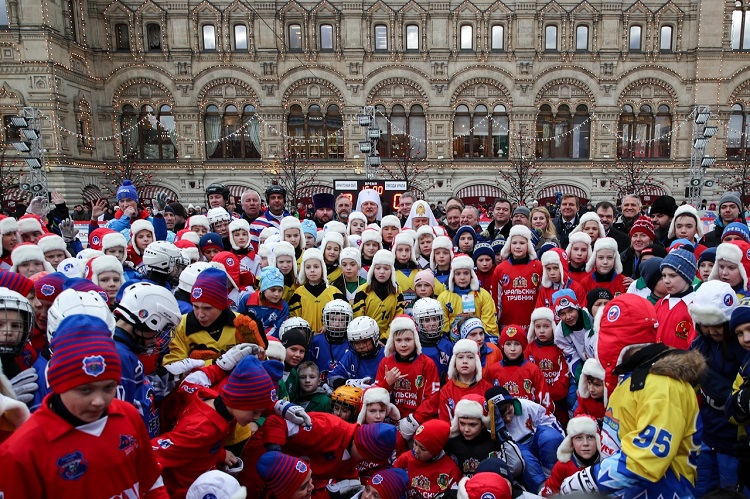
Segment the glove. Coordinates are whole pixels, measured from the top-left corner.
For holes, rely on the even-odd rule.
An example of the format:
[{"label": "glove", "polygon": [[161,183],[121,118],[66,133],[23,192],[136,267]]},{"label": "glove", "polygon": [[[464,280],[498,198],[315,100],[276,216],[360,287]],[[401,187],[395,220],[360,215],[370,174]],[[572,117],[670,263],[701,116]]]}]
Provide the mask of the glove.
[{"label": "glove", "polygon": [[[358,491],[362,486],[360,480],[356,479],[343,479],[345,480],[331,481],[332,482],[325,486],[329,493],[339,494],[339,497],[343,497],[343,495],[348,493]],[[349,497],[348,495],[345,497]]]},{"label": "glove", "polygon": [[560,494],[570,494],[576,492],[583,492],[585,493],[598,491],[598,487],[591,473],[591,467],[587,467],[580,471],[563,480],[560,489]]},{"label": "glove", "polygon": [[294,424],[305,426],[311,426],[312,423],[311,419],[304,409],[300,406],[287,401],[279,400],[274,404],[274,410],[275,414]]},{"label": "glove", "polygon": [[32,402],[34,398],[33,394],[39,390],[39,386],[37,382],[38,376],[36,369],[32,367],[23,371],[10,380],[12,387],[17,399],[27,405]]},{"label": "glove", "polygon": [[243,358],[250,355],[257,357],[262,349],[257,344],[242,343],[234,346],[218,358],[215,362],[223,370],[228,372],[232,371]]},{"label": "glove", "polygon": [[398,426],[399,431],[405,440],[411,440],[413,437],[420,424],[414,417],[413,415],[410,415],[400,420]]},{"label": "glove", "polygon": [[46,217],[48,213],[49,209],[45,206],[47,203],[47,199],[42,196],[37,196],[30,202],[26,212],[32,214],[42,217]]},{"label": "glove", "polygon": [[324,384],[321,384],[321,387],[324,391],[326,395],[330,397],[333,393],[333,389],[326,383],[322,383]]},{"label": "glove", "polygon": [[365,377],[358,379],[350,379],[346,380],[345,384],[349,386],[355,387],[364,390],[371,387],[371,383],[372,381],[371,377]]},{"label": "glove", "polygon": [[511,441],[506,441],[500,445],[498,451],[496,452],[496,456],[502,459],[508,465],[512,472],[514,477],[520,477],[523,473],[525,469],[525,462],[519,448],[515,442]]},{"label": "glove", "polygon": [[745,387],[738,391],[734,396],[734,401],[739,410],[745,414],[750,414],[750,387]]},{"label": "glove", "polygon": [[183,383],[189,383],[199,385],[205,387],[211,387],[211,382],[206,373],[200,370],[197,370],[192,372],[184,378]]},{"label": "glove", "polygon": [[71,219],[67,219],[58,224],[65,242],[68,243],[73,241],[78,234],[79,230]]},{"label": "glove", "polygon": [[164,367],[169,373],[175,376],[179,376],[183,374],[188,373],[194,370],[205,366],[205,362],[202,360],[188,358],[170,364]]},{"label": "glove", "polygon": [[153,214],[162,214],[166,207],[167,201],[167,195],[163,192],[159,192],[152,200]]}]

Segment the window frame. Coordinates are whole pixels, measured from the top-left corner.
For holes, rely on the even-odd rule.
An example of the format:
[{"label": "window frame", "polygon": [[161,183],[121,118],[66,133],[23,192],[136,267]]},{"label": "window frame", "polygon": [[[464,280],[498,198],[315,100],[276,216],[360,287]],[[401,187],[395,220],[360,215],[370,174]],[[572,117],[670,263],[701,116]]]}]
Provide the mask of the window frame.
[{"label": "window frame", "polygon": [[[146,33],[144,47],[146,52],[161,52],[163,49],[161,23],[150,21],[146,22],[145,29],[145,35]],[[151,27],[155,27],[158,29],[159,41],[159,48],[151,48],[149,40],[149,30]]]},{"label": "window frame", "polygon": [[[333,160],[344,160],[344,126],[342,108],[338,103],[329,103],[324,107],[319,101],[314,101],[307,104],[307,110],[303,109],[302,104],[293,104],[286,115],[287,127],[291,153],[300,158],[312,160],[318,159]],[[291,123],[292,118],[297,122]]]},{"label": "window frame", "polygon": [[[471,52],[475,51],[474,25],[470,23],[462,23],[459,27],[459,51],[466,52]],[[466,39],[464,35],[468,33],[468,38],[469,46],[466,48],[465,43]]]},{"label": "window frame", "polygon": [[[545,25],[544,30],[544,52],[559,52],[559,42],[558,38],[559,34],[559,30],[557,24],[551,23]],[[554,39],[554,46],[550,47],[549,39]],[[550,37],[550,30],[554,30],[554,36]]]},{"label": "window frame", "polygon": [[[131,52],[130,33],[130,25],[126,22],[115,22],[113,31],[114,39],[114,48],[116,52]],[[124,28],[125,34],[126,35],[124,39],[121,38],[121,28]],[[121,46],[121,41],[127,41],[127,46],[125,47]]]},{"label": "window frame", "polygon": [[[420,45],[420,28],[419,24],[410,23],[405,26],[405,40],[404,47],[405,51],[412,52],[419,52],[421,48]],[[411,46],[411,48],[409,44],[410,34],[410,29],[416,30],[416,47]]]},{"label": "window frame", "polygon": [[[201,31],[202,51],[207,52],[216,52],[218,47],[217,38],[217,34],[216,25],[212,23],[205,23],[201,25]],[[213,47],[208,49],[205,42],[209,39],[208,37],[207,29],[213,30],[212,43]]]},{"label": "window frame", "polygon": [[[478,102],[473,105],[473,109],[466,103],[459,104],[454,108],[452,123],[454,136],[451,153],[454,160],[507,160],[509,153],[509,139],[510,117],[505,104],[497,103],[491,106],[484,102]],[[468,128],[468,134],[460,135],[456,129],[460,119]],[[500,133],[496,133],[494,129],[496,123]],[[479,131],[487,131],[484,135],[475,132]],[[498,149],[503,153],[499,155],[495,154]],[[498,147],[501,143],[505,145],[504,149]],[[500,123],[504,119],[507,125]]]},{"label": "window frame", "polygon": [[[640,105],[626,104],[621,107],[618,122],[617,159],[622,160],[667,160],[672,158],[671,136],[674,129],[674,123],[671,106],[664,104],[655,106],[649,102],[643,101]],[[661,133],[662,125],[668,117],[668,132]],[[638,135],[645,135],[644,144],[639,146]]]},{"label": "window frame", "polygon": [[[249,49],[249,31],[248,26],[243,22],[233,24],[232,32],[233,40],[233,47],[235,52],[247,52]],[[244,29],[244,41],[245,47],[238,47],[238,35],[237,31],[239,27]]]},{"label": "window frame", "polygon": [[[333,52],[335,49],[335,29],[333,24],[329,23],[322,23],[318,26],[319,42],[319,50],[322,52]],[[323,32],[324,28],[330,29],[330,47],[324,47],[323,44],[324,37]]]},{"label": "window frame", "polygon": [[[304,49],[303,33],[302,28],[302,24],[297,22],[292,22],[287,25],[287,31],[288,41],[287,45],[289,52],[302,52]],[[293,29],[298,32],[296,35],[293,33]]]},{"label": "window frame", "polygon": [[[732,15],[732,19],[730,27],[730,49],[733,51],[746,51],[750,50],[750,10],[743,0],[736,0]],[[736,28],[736,22],[738,25]]]},{"label": "window frame", "polygon": [[[587,24],[580,24],[576,26],[575,49],[576,52],[590,52],[590,41],[589,37],[590,29]],[[579,30],[585,29],[585,37],[583,37],[585,40],[585,47],[581,48],[579,46],[579,42],[581,39]]]},{"label": "window frame", "polygon": [[[572,109],[573,103],[560,103],[554,111],[550,104],[545,103],[538,108],[535,125],[536,149],[535,153],[537,158],[547,160],[585,161],[591,159],[591,105],[583,103],[575,104],[575,110]],[[585,150],[581,150],[582,138],[585,145]],[[552,137],[561,137],[553,141]]]},{"label": "window frame", "polygon": [[[122,105],[119,118],[121,137],[121,153],[127,156],[133,155],[137,160],[152,161],[176,161],[178,154],[177,144],[173,141],[169,131],[164,125],[164,121],[171,121],[174,125],[174,109],[170,104],[162,102],[155,106],[150,103],[142,103],[138,111],[130,104]],[[136,144],[129,144],[130,134],[124,129],[132,126],[137,127]],[[154,146],[148,148],[158,151],[157,157],[146,156],[147,146]],[[170,146],[173,157],[165,157],[165,150]],[[149,113],[156,118],[156,122],[145,118]],[[125,151],[126,144],[130,150]]]},{"label": "window frame", "polygon": [[[493,24],[490,29],[490,51],[500,52],[505,51],[505,26],[502,24]],[[499,27],[500,33],[500,46],[499,48],[495,46],[495,29]]]},{"label": "window frame", "polygon": [[[246,130],[248,120],[257,114],[257,109],[255,105],[247,103],[241,106],[232,101],[224,103],[221,107],[216,104],[209,104],[203,112],[204,137],[208,137],[206,130],[209,119],[219,118],[219,137],[228,137],[218,143],[209,156],[208,148],[212,145],[207,142],[204,148],[206,161],[234,161],[261,160],[261,152],[256,149]],[[235,112],[229,111],[230,107],[234,108]],[[243,133],[235,133],[242,128]],[[235,154],[231,151],[239,151],[239,154]],[[254,109],[248,111],[249,107]]]},{"label": "window frame", "polygon": [[[664,24],[659,27],[659,51],[662,53],[670,53],[674,52],[674,27],[670,24]],[[667,48],[664,48],[664,32],[665,28],[669,30],[669,35],[668,39],[669,43]]]},{"label": "window frame", "polygon": [[[373,50],[377,52],[387,52],[389,49],[388,30],[388,26],[385,24],[379,24],[373,24]],[[383,38],[384,46],[379,45],[379,38]],[[382,30],[383,34],[379,37],[378,32]]]},{"label": "window frame", "polygon": [[[628,51],[631,52],[639,53],[643,52],[643,27],[639,24],[635,24],[630,26],[629,25],[628,36]],[[637,48],[634,44],[634,31],[637,30],[638,34],[638,41]]]}]

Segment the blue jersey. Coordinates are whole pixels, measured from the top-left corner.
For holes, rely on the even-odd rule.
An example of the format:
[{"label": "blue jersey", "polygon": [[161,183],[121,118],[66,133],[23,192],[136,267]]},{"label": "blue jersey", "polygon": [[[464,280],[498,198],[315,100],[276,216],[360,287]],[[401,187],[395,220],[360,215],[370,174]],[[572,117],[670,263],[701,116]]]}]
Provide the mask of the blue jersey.
[{"label": "blue jersey", "polygon": [[250,310],[263,325],[267,337],[272,336],[278,338],[278,332],[281,325],[289,316],[289,308],[287,302],[282,299],[278,304],[269,306],[260,303],[260,290],[249,294],[242,293],[238,301],[237,312],[245,314]]},{"label": "blue jersey", "polygon": [[341,359],[343,359],[348,350],[348,342],[344,341],[339,344],[330,344],[323,333],[314,336],[307,351],[307,360],[314,362],[318,367],[321,374],[321,381],[326,382],[329,374],[336,366]]},{"label": "blue jersey", "polygon": [[447,376],[448,367],[453,353],[453,344],[444,334],[435,346],[422,341],[422,353],[432,359],[438,370],[439,378],[442,386],[445,383]]},{"label": "blue jersey", "polygon": [[337,364],[335,368],[328,374],[328,381],[330,385],[335,379],[359,379],[369,377],[374,381],[380,361],[384,358],[384,349],[380,348],[379,352],[374,358],[364,359],[355,354],[352,350],[348,350]]},{"label": "blue jersey", "polygon": [[46,347],[38,356],[33,365],[36,370],[38,377],[37,383],[38,387],[37,391],[34,394],[34,398],[29,409],[32,413],[41,407],[44,398],[51,390],[48,385],[47,381],[46,372],[49,360],[46,356],[49,355],[49,351]]}]

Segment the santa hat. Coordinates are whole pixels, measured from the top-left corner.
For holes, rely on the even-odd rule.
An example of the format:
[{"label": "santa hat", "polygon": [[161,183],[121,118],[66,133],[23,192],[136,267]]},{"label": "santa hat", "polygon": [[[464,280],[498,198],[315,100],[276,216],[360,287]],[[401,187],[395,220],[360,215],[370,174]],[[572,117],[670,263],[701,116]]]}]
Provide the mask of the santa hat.
[{"label": "santa hat", "polygon": [[383,248],[382,243],[382,236],[378,230],[367,228],[369,229],[365,229],[361,235],[361,240],[360,249],[364,247],[365,243],[372,241],[377,243],[381,249]]},{"label": "santa hat", "polygon": [[66,257],[71,257],[72,255],[68,252],[67,247],[63,238],[56,234],[48,233],[39,238],[37,242],[37,246],[45,253],[52,251],[63,251]]},{"label": "santa hat", "polygon": [[686,204],[678,207],[671,221],[668,234],[668,239],[673,239],[675,236],[675,223],[678,217],[685,215],[688,215],[695,219],[697,239],[703,238],[703,226],[697,210],[692,205]]},{"label": "santa hat", "polygon": [[355,211],[349,214],[347,225],[347,235],[352,235],[351,226],[353,220],[358,220],[362,221],[364,226],[367,227],[367,220],[366,216],[362,213],[357,211]]},{"label": "santa hat", "polygon": [[207,231],[211,231],[209,219],[204,215],[195,215],[188,218],[187,228],[191,230],[195,227],[204,227]]},{"label": "santa hat", "polygon": [[405,232],[401,232],[395,236],[393,241],[391,250],[395,259],[397,246],[401,245],[405,245],[410,247],[410,261],[416,265],[418,265],[416,258],[415,241],[412,236]]},{"label": "santa hat", "polygon": [[569,261],[568,258],[568,254],[560,248],[553,248],[544,252],[541,257],[541,261],[543,269],[542,286],[547,288],[552,287],[552,283],[547,273],[546,265],[553,264],[557,264],[559,268],[561,278],[560,282],[564,284]]},{"label": "santa hat", "polygon": [[[723,260],[738,266],[738,269],[743,281],[743,289],[747,289],[748,285],[748,267],[750,267],[750,261],[748,253],[750,246],[745,242],[740,240],[736,240],[726,243],[720,243],[716,250],[716,264],[719,260]],[[714,265],[709,276],[709,281],[718,279],[719,265]]]},{"label": "santa hat", "polygon": [[15,218],[11,217],[5,217],[0,220],[0,234],[3,235],[19,231],[18,224]]},{"label": "santa hat", "polygon": [[482,379],[482,366],[477,343],[475,341],[463,338],[465,339],[460,339],[454,344],[452,356],[449,362],[448,373],[448,380],[454,380],[457,374],[456,367],[457,355],[461,353],[469,353],[474,354],[476,363],[475,382],[477,382]]},{"label": "santa hat", "polygon": [[501,252],[502,259],[508,259],[510,255],[511,241],[514,236],[520,236],[527,239],[527,253],[530,260],[536,259],[536,253],[532,239],[532,234],[529,228],[523,225],[515,225],[512,226],[506,239],[506,243]]},{"label": "santa hat", "polygon": [[284,235],[287,230],[293,230],[295,229],[299,231],[300,238],[299,239],[298,246],[299,250],[304,251],[306,244],[299,219],[293,216],[287,216],[282,219],[280,225],[280,231],[281,241],[285,240]]},{"label": "santa hat", "polygon": [[305,250],[302,256],[298,278],[298,282],[303,286],[307,281],[304,269],[306,261],[317,260],[320,262],[323,282],[328,286],[328,281],[326,269],[326,265],[323,254],[318,248],[310,248]]},{"label": "santa hat", "polygon": [[192,242],[185,239],[175,241],[175,246],[180,249],[181,255],[192,263],[197,262],[200,258],[200,252],[197,245]]},{"label": "santa hat", "polygon": [[601,221],[599,216],[594,212],[587,212],[580,217],[579,224],[571,232],[571,234],[581,232],[583,232],[583,228],[586,223],[593,221],[597,223],[599,230],[599,234],[597,239],[606,237],[606,231]]},{"label": "santa hat", "polygon": [[18,232],[22,234],[33,233],[38,232],[43,233],[47,232],[45,226],[36,215],[30,214],[24,214],[18,221]]},{"label": "santa hat", "polygon": [[469,255],[460,254],[454,258],[451,263],[451,267],[448,284],[449,291],[453,292],[454,288],[454,276],[455,270],[462,269],[468,269],[471,273],[470,289],[473,291],[479,290],[479,282],[476,274],[474,270],[474,261]]},{"label": "santa hat", "polygon": [[375,403],[382,403],[385,408],[387,417],[394,422],[400,420],[400,413],[398,409],[391,401],[390,394],[385,388],[375,386],[364,391],[362,401],[362,407],[357,419],[357,423],[361,424],[365,424],[365,419],[368,405]]},{"label": "santa hat", "polygon": [[613,250],[615,261],[614,270],[616,274],[621,274],[623,269],[621,259],[618,250],[617,242],[612,238],[606,237],[597,240],[594,245],[594,248],[586,264],[586,271],[591,272],[595,269],[596,257],[597,253],[602,250]]},{"label": "santa hat", "polygon": [[432,249],[430,256],[430,267],[434,272],[437,267],[435,261],[434,254],[437,249],[444,249],[450,252],[451,258],[453,257],[453,251],[454,247],[452,241],[449,237],[445,236],[438,236],[433,240]]},{"label": "santa hat", "polygon": [[90,269],[88,277],[94,284],[99,285],[99,275],[103,272],[111,271],[119,274],[121,282],[124,282],[123,271],[123,267],[120,261],[115,257],[111,255],[104,255],[95,258],[88,262],[87,267]]},{"label": "santa hat", "polygon": [[535,308],[531,315],[530,324],[527,336],[528,342],[530,343],[536,340],[535,327],[534,329],[535,321],[540,320],[547,320],[551,323],[553,331],[554,331],[556,323],[555,320],[555,316],[553,312],[550,308],[546,307],[538,307],[540,308]]},{"label": "santa hat", "polygon": [[[101,241],[101,251],[104,252],[112,248],[120,247],[126,250],[127,248],[127,241],[124,235],[118,232],[111,232],[103,235]],[[121,262],[124,262],[127,257],[126,251],[124,251],[122,256]]]},{"label": "santa hat", "polygon": [[583,232],[576,233],[571,233],[569,237],[569,242],[565,252],[570,255],[573,244],[578,243],[584,243],[588,246],[589,256],[591,253],[591,239],[589,235]]},{"label": "santa hat", "polygon": [[414,320],[409,316],[405,314],[400,314],[393,318],[390,325],[390,332],[385,347],[384,353],[385,357],[388,357],[395,354],[394,339],[394,334],[399,331],[406,330],[412,331],[415,343],[415,350],[417,355],[421,354],[422,351],[421,344]]},{"label": "santa hat", "polygon": [[[280,241],[274,245],[271,252],[273,256],[275,264],[275,260],[282,256],[286,256],[290,257],[292,261],[292,265],[293,275],[296,280],[298,277],[298,271],[297,264],[294,247],[289,243],[285,241]],[[267,245],[261,245],[261,247],[267,247]]]},{"label": "santa hat", "polygon": [[138,255],[140,255],[141,250],[137,248],[135,241],[137,234],[144,230],[149,231],[152,235],[152,240],[155,241],[156,240],[155,231],[152,223],[147,220],[140,219],[132,222],[130,230],[131,240],[131,245],[134,252]]},{"label": "santa hat", "polygon": [[596,440],[596,446],[597,452],[601,453],[601,441],[599,428],[595,419],[587,415],[570,418],[567,427],[567,435],[557,450],[557,457],[559,462],[569,462],[574,451],[572,440],[575,436],[582,435],[593,435]]},{"label": "santa hat", "polygon": [[402,228],[400,220],[396,216],[392,215],[388,215],[383,217],[380,223],[381,230],[384,227],[396,227],[400,231]]},{"label": "santa hat", "polygon": [[481,472],[469,477],[465,477],[461,479],[458,486],[457,499],[488,499],[492,498],[501,499],[512,498],[512,493],[511,486],[506,478],[499,474],[494,472]]},{"label": "santa hat", "polygon": [[18,266],[24,263],[34,261],[42,262],[44,267],[44,271],[51,273],[55,272],[55,270],[45,259],[44,254],[40,248],[36,244],[30,243],[22,243],[14,248],[11,254],[11,260],[13,263],[10,270],[13,272],[18,272]]},{"label": "santa hat", "polygon": [[279,339],[274,337],[268,337],[268,345],[266,348],[266,358],[268,359],[279,360],[280,362],[284,362],[286,355],[286,350]]},{"label": "santa hat", "polygon": [[241,230],[248,232],[248,246],[250,245],[249,236],[250,227],[248,222],[243,219],[234,219],[229,225],[229,240],[231,245],[234,250],[244,250],[245,248],[239,247],[235,242],[233,234],[234,231]]},{"label": "santa hat", "polygon": [[[600,380],[604,382],[606,375],[605,371],[598,360],[594,358],[591,358],[586,360],[582,368],[577,391],[582,398],[589,398],[591,395],[586,381],[590,378]],[[606,408],[608,401],[608,395],[606,385],[603,388],[603,403]]]},{"label": "santa hat", "polygon": [[389,265],[391,268],[391,282],[394,287],[398,287],[394,265],[395,265],[395,257],[390,251],[381,249],[374,256],[367,275],[367,285],[372,286],[374,275],[375,265]]},{"label": "santa hat", "polygon": [[489,417],[484,397],[478,394],[467,394],[455,405],[454,416],[451,422],[450,436],[453,437],[460,435],[459,424],[459,418],[469,418],[481,420],[483,428],[489,428]]},{"label": "santa hat", "polygon": [[443,450],[450,436],[450,426],[448,422],[438,419],[432,419],[424,423],[418,427],[414,435],[414,440],[420,443],[428,452],[434,456],[438,456]]},{"label": "santa hat", "polygon": [[709,280],[701,285],[695,293],[693,300],[688,306],[688,310],[693,320],[694,324],[699,325],[716,326],[729,322],[733,310],[738,306],[738,300],[735,292],[728,283],[718,280]]},{"label": "santa hat", "polygon": [[504,327],[501,333],[500,337],[498,341],[498,345],[501,349],[507,341],[518,341],[521,345],[523,353],[528,345],[528,340],[527,336],[522,327],[515,325],[509,325]]}]

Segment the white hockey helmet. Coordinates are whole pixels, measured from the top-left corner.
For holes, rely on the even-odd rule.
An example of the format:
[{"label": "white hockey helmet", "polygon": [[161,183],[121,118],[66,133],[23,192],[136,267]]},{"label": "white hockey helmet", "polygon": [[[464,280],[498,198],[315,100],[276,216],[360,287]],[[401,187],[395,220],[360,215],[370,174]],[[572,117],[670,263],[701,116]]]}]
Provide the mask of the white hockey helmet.
[{"label": "white hockey helmet", "polygon": [[341,299],[337,299],[329,302],[324,306],[322,313],[323,323],[326,329],[326,334],[327,338],[340,342],[346,339],[347,328],[353,317],[352,307],[348,302]]},{"label": "white hockey helmet", "polygon": [[[375,320],[368,316],[363,316],[352,319],[347,328],[347,338],[350,344],[350,349],[360,356],[367,358],[371,358],[376,356],[380,349],[379,336],[380,338],[380,328]],[[363,354],[356,351],[351,343],[363,340],[371,340],[373,347],[371,351]]]},{"label": "white hockey helmet", "polygon": [[[433,298],[420,298],[414,302],[411,313],[416,324],[418,333],[426,339],[431,340],[439,338],[442,334],[442,330],[445,319],[443,307],[439,301]],[[437,328],[434,327],[434,321],[437,321]],[[429,330],[425,327],[429,324]]]},{"label": "white hockey helmet", "polygon": [[4,287],[0,287],[0,310],[7,311],[18,311],[21,321],[20,325],[21,335],[17,336],[18,331],[10,331],[11,327],[15,328],[16,321],[6,315],[5,326],[6,330],[0,332],[0,354],[7,354],[16,355],[22,352],[29,338],[34,322],[34,313],[31,305],[27,298],[19,293]]},{"label": "white hockey helmet", "polygon": [[188,293],[190,293],[195,282],[199,274],[207,268],[213,268],[213,265],[207,262],[198,261],[189,265],[180,273],[178,288]]},{"label": "white hockey helmet", "polygon": [[313,336],[313,332],[308,322],[304,319],[300,317],[290,317],[283,321],[279,328],[278,338],[281,340],[283,337],[285,332],[291,329],[296,328],[302,329],[307,339],[307,344],[309,345],[311,341]]},{"label": "white hockey helmet", "polygon": [[98,292],[92,290],[88,291],[79,291],[72,289],[67,289],[58,295],[49,309],[47,315],[47,337],[50,344],[59,325],[66,317],[77,315],[89,315],[103,320],[107,325],[112,335],[114,335],[116,324],[115,319],[106,302]]}]

